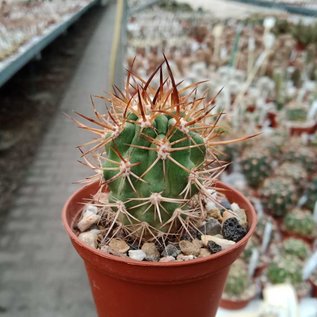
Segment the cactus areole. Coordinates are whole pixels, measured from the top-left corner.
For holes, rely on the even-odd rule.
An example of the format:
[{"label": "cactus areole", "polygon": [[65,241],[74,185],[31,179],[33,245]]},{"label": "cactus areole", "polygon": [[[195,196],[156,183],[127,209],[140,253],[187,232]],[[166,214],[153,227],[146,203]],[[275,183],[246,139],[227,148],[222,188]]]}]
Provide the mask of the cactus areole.
[{"label": "cactus areole", "polygon": [[[75,248],[84,261],[99,316],[126,317],[150,316],[155,317],[193,316],[206,317],[215,316],[229,267],[242,252],[256,225],[255,211],[246,198],[234,189],[216,180],[225,166],[217,159],[215,146],[232,142],[217,139],[218,124],[221,114],[212,114],[215,99],[197,98],[197,84],[182,88],[181,83],[176,83],[167,61],[160,65],[146,82],[131,70],[128,72],[126,86],[123,92],[115,87],[113,95],[107,99],[110,103],[106,114],[100,114],[94,106],[95,118],[79,115],[89,121],[87,125],[74,118],[79,127],[94,133],[98,137],[80,147],[83,163],[94,170],[97,174],[87,179],[89,183],[73,194],[66,203],[63,210],[63,224]],[[76,226],[84,204],[93,200],[92,210],[98,208],[101,216],[99,226],[103,228],[101,236],[106,246],[115,243],[113,237],[119,236],[124,245],[131,242],[139,248],[141,244],[163,245],[190,241],[181,241],[181,237],[195,232],[208,217],[207,205],[213,204],[215,190],[223,192],[229,203],[235,202],[245,211],[246,223],[244,236],[237,242],[226,240],[231,243],[229,247],[214,254],[210,254],[185,261],[163,262],[139,261],[130,257],[107,253],[83,243],[77,234]]]},{"label": "cactus areole", "polygon": [[[195,227],[206,215],[203,205],[204,200],[210,198],[215,179],[225,167],[216,157],[215,146],[243,140],[244,138],[228,141],[217,140],[218,122],[222,114],[211,114],[215,104],[215,97],[210,100],[197,97],[198,83],[182,88],[175,81],[169,65],[166,59],[166,79],[163,74],[163,65],[160,65],[146,82],[130,70],[128,74],[124,93],[115,86],[113,95],[106,100],[110,103],[106,115],[99,113],[94,106],[95,118],[91,118],[78,114],[96,126],[92,127],[75,120],[79,127],[96,134],[97,138],[87,144],[80,146],[85,164],[98,172],[91,180],[99,179],[101,185],[106,185],[110,191],[109,202],[104,206],[115,226],[119,223],[124,232],[142,239],[153,237],[164,237]],[[97,167],[91,160],[90,156],[98,161]]]}]

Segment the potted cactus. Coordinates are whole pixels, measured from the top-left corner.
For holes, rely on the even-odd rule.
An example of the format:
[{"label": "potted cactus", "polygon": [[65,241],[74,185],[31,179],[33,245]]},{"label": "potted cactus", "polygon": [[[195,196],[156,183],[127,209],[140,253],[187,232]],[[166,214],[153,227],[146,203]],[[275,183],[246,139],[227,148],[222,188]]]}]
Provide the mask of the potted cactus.
[{"label": "potted cactus", "polygon": [[283,241],[281,247],[281,253],[287,255],[293,256],[303,261],[305,260],[310,256],[311,252],[310,247],[307,243],[300,239],[292,238],[288,238]]},{"label": "potted cactus", "polygon": [[234,310],[241,309],[248,305],[249,302],[255,297],[256,293],[256,285],[252,279],[248,275],[248,271],[246,263],[242,260],[238,258],[233,264],[230,269],[226,282],[223,294],[220,303],[220,307],[227,309]]},{"label": "potted cactus", "polygon": [[310,290],[310,288],[307,282],[304,282],[302,275],[303,264],[301,260],[295,257],[291,256],[276,256],[268,266],[266,271],[266,275],[264,279],[264,284],[280,284],[289,283],[295,288],[298,298],[302,298],[308,294]]},{"label": "potted cactus", "polygon": [[316,237],[317,225],[312,214],[308,211],[300,208],[295,208],[284,217],[282,227],[281,227],[284,237],[296,237],[305,241],[311,244]]},{"label": "potted cactus", "polygon": [[279,218],[284,217],[287,212],[290,208],[293,208],[298,198],[297,189],[292,179],[284,177],[274,176],[276,177],[270,177],[265,180],[261,189],[260,190],[261,197],[263,201],[264,208],[271,214],[275,217]]},{"label": "potted cactus", "polygon": [[170,317],[180,315],[187,317],[197,316],[208,317],[215,315],[229,268],[243,250],[256,225],[255,211],[245,197],[230,187],[216,180],[223,167],[216,156],[214,148],[229,141],[217,141],[214,130],[218,127],[219,115],[215,117],[214,124],[205,125],[205,120],[211,118],[210,110],[214,107],[214,100],[197,99],[195,93],[198,83],[182,89],[176,84],[169,63],[165,60],[166,72],[161,64],[147,81],[134,74],[131,69],[128,73],[125,91],[117,89],[111,97],[108,112],[101,114],[95,109],[95,118],[79,115],[96,126],[92,127],[74,119],[80,127],[96,134],[97,138],[81,147],[84,164],[92,168],[97,174],[88,179],[89,183],[71,196],[63,208],[63,224],[75,248],[84,261],[86,267],[99,316],[125,317],[132,316]]},{"label": "potted cactus", "polygon": [[283,160],[295,163],[301,163],[302,165],[308,173],[313,173],[316,169],[316,165],[317,161],[316,157],[315,152],[312,148],[304,144],[302,140],[298,138],[290,138],[287,144],[288,145],[284,147],[283,152]]},{"label": "potted cactus", "polygon": [[317,24],[304,24],[301,20],[300,22],[294,25],[293,24],[292,32],[291,32],[294,38],[297,42],[297,46],[296,47],[298,51],[301,51],[305,49],[308,45],[312,43],[316,43],[316,34]]},{"label": "potted cactus", "polygon": [[251,149],[246,149],[242,155],[241,160],[241,164],[242,170],[246,178],[249,185],[253,188],[257,188],[261,185],[265,178],[269,177],[272,167],[271,162],[271,158],[268,151],[262,149],[256,148]]},{"label": "potted cactus", "polygon": [[307,181],[307,173],[305,169],[300,162],[285,162],[280,165],[276,171],[275,175],[278,176],[291,179],[296,185],[297,188],[300,193],[302,187],[303,189]]}]

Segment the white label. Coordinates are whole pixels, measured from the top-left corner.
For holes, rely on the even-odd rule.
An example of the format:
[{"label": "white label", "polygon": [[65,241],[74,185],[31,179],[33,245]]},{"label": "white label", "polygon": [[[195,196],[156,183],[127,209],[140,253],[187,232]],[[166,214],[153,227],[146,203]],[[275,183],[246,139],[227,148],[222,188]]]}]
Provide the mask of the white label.
[{"label": "white label", "polygon": [[308,279],[315,270],[316,268],[317,270],[317,249],[313,254],[306,262],[303,269],[303,279],[306,280]]},{"label": "white label", "polygon": [[259,261],[259,252],[255,247],[252,251],[248,268],[248,273],[251,278],[254,274],[254,273]]},{"label": "white label", "polygon": [[307,197],[308,196],[304,195],[303,196],[302,195],[298,201],[297,205],[298,207],[302,207],[307,201]]},{"label": "white label", "polygon": [[267,222],[264,229],[262,244],[261,246],[261,250],[263,253],[266,252],[267,249],[271,239],[273,226],[271,222]]}]

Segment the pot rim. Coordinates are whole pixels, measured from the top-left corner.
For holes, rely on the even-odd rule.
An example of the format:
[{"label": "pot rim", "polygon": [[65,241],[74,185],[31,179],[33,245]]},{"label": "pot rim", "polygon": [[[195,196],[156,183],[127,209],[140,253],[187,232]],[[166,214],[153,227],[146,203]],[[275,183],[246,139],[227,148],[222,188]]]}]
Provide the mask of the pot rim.
[{"label": "pot rim", "polygon": [[[92,184],[85,185],[74,192],[67,200],[62,210],[62,220],[64,227],[71,239],[77,243],[81,247],[87,249],[92,253],[97,256],[117,262],[124,263],[135,266],[144,267],[182,267],[194,265],[216,259],[230,253],[237,248],[248,241],[251,236],[255,231],[257,215],[254,208],[250,202],[242,193],[230,186],[222,182],[217,180],[216,183],[221,185],[230,191],[234,193],[235,196],[239,196],[244,201],[247,206],[249,210],[248,224],[249,226],[247,234],[239,241],[237,243],[230,247],[217,253],[208,256],[187,261],[158,262],[144,261],[140,261],[134,260],[128,257],[120,257],[103,252],[98,249],[95,249],[87,245],[78,239],[78,236],[74,232],[67,220],[67,211],[72,202],[75,198],[83,189],[91,186]],[[250,223],[249,221],[250,219],[254,220]]]}]

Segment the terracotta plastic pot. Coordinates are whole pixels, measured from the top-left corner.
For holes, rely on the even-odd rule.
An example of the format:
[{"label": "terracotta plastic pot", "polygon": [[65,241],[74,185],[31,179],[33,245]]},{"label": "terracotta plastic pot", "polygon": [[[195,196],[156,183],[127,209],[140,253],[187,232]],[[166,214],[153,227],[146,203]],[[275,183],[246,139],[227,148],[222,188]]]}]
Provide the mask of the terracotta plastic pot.
[{"label": "terracotta plastic pot", "polygon": [[270,122],[272,128],[276,128],[278,127],[277,114],[278,113],[272,112],[268,112],[267,116]]},{"label": "terracotta plastic pot", "polygon": [[314,134],[317,130],[317,123],[314,123],[314,124],[307,126],[300,126],[290,125],[290,134],[293,136],[299,136],[303,134],[310,134],[308,135]]},{"label": "terracotta plastic pot", "polygon": [[248,218],[249,230],[246,236],[232,247],[213,255],[184,262],[170,262],[166,263],[150,262],[140,262],[127,258],[122,258],[110,255],[89,247],[79,240],[73,230],[73,226],[82,208],[82,203],[96,193],[98,186],[97,182],[82,188],[73,194],[64,206],[62,217],[65,228],[75,248],[84,261],[89,278],[92,291],[99,317],[173,317],[177,316],[188,317],[210,317],[215,316],[226,278],[230,266],[241,253],[255,229],[256,223],[256,214],[252,206],[244,196],[230,187],[218,182],[217,188],[223,189],[229,201],[238,203],[241,208],[245,209]]},{"label": "terracotta plastic pot", "polygon": [[281,231],[283,236],[283,240],[286,240],[290,238],[293,238],[301,240],[308,244],[310,248],[313,246],[314,242],[316,237],[314,237],[304,236],[293,232],[287,231],[283,225],[280,228]]},{"label": "terracotta plastic pot", "polygon": [[219,306],[224,309],[231,310],[239,310],[247,306],[253,298],[252,296],[251,298],[242,300],[237,300],[223,299],[223,297],[220,301],[220,302]]}]

